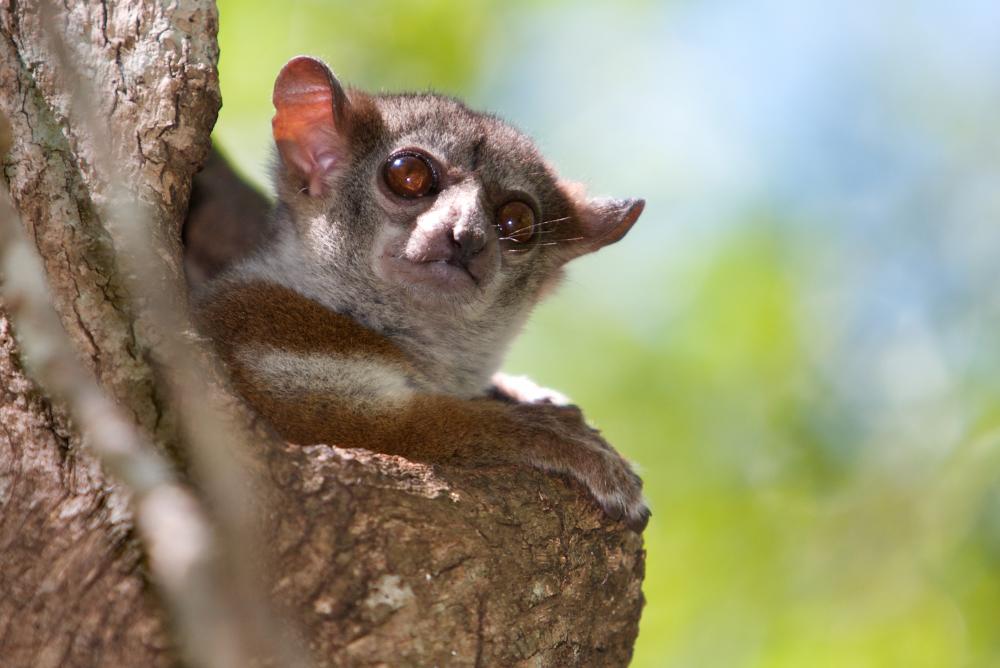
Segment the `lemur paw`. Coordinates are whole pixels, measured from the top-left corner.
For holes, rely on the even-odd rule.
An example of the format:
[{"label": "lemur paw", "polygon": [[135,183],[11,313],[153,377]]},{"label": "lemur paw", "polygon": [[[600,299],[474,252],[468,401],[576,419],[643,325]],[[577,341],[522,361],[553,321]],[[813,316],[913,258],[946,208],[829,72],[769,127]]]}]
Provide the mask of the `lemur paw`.
[{"label": "lemur paw", "polygon": [[597,453],[601,463],[592,471],[586,471],[583,475],[573,470],[571,475],[585,484],[604,512],[611,518],[621,520],[630,528],[637,532],[642,532],[648,523],[651,513],[642,492],[642,481],[629,463],[602,440],[602,445]]},{"label": "lemur paw", "polygon": [[605,513],[611,518],[624,521],[628,527],[638,532],[644,529],[651,514],[642,493],[642,481],[630,464],[594,429],[587,425],[579,411],[551,405],[535,404],[520,407],[520,414],[543,434],[539,447],[531,453],[532,464],[540,468],[568,475],[583,484]]}]

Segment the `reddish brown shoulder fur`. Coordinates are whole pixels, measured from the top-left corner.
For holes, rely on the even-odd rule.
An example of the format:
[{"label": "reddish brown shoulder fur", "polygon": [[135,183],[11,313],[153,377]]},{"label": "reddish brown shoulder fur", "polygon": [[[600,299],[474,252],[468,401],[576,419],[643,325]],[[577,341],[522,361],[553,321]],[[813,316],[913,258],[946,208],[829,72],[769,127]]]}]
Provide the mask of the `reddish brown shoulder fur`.
[{"label": "reddish brown shoulder fur", "polygon": [[407,405],[359,406],[347,404],[343,398],[328,393],[308,392],[282,397],[248,370],[239,356],[240,348],[257,345],[295,353],[328,353],[339,356],[358,355],[396,365],[403,374],[413,371],[404,354],[388,340],[351,319],[280,285],[257,281],[232,286],[207,299],[198,309],[198,318],[204,331],[211,336],[229,367],[236,389],[289,440],[301,443],[325,442],[350,447],[362,447],[426,459],[441,459],[454,455],[458,444],[482,443],[482,426],[489,423],[482,411],[505,411],[502,403],[469,401],[443,396],[416,395]]},{"label": "reddish brown shoulder fur", "polygon": [[232,353],[236,348],[250,344],[266,345],[289,352],[350,354],[355,353],[377,356],[401,365],[409,366],[403,353],[388,340],[349,317],[335,312],[310,299],[282,286],[261,281],[255,281],[232,287],[209,298],[198,307],[197,315],[201,328],[213,338],[221,354],[232,365]]}]

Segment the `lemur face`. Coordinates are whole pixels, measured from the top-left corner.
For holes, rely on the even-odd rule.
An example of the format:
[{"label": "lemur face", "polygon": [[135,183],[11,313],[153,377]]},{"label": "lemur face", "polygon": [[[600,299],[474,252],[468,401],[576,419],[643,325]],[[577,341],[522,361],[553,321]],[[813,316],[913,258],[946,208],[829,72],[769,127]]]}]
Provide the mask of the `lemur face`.
[{"label": "lemur face", "polygon": [[294,219],[308,221],[302,233],[321,260],[357,271],[387,294],[430,310],[440,306],[481,310],[535,299],[568,260],[621,239],[642,212],[642,200],[597,200],[584,198],[580,188],[560,181],[527,137],[494,116],[472,111],[456,100],[432,94],[371,96],[357,91],[345,92],[324,64],[303,56],[287,64],[276,81],[274,131],[281,162],[276,176],[280,201],[297,212]]},{"label": "lemur face", "polygon": [[374,98],[383,130],[382,140],[367,151],[362,174],[369,184],[369,206],[379,223],[372,254],[372,269],[380,279],[407,292],[422,303],[444,300],[451,302],[491,302],[534,291],[563,264],[552,257],[555,246],[571,238],[572,203],[560,189],[554,175],[525,137],[496,119],[470,111],[456,101],[428,95]]}]

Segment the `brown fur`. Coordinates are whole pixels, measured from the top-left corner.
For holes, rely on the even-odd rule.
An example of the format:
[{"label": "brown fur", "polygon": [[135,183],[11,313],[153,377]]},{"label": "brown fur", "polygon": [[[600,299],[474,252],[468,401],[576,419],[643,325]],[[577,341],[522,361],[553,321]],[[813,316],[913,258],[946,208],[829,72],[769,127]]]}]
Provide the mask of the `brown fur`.
[{"label": "brown fur", "polygon": [[269,219],[270,204],[264,196],[237,175],[223,155],[213,148],[206,163],[194,177],[187,216],[183,230],[185,274],[190,285],[197,286],[216,276],[236,261],[248,255],[257,247],[266,242],[272,230]]},{"label": "brown fur", "polygon": [[[261,384],[235,353],[243,345],[264,344],[295,352],[348,354],[359,353],[392,363],[402,374],[417,377],[418,371],[390,341],[348,318],[281,286],[256,282],[233,286],[208,298],[198,310],[202,328],[213,337],[239,392],[289,441],[301,443],[320,442],[348,447],[360,447],[428,462],[465,461],[533,464],[552,471],[570,474],[613,499],[616,490],[624,484],[638,484],[638,478],[625,466],[610,466],[618,457],[584,422],[576,407],[522,404],[486,398],[467,400],[439,394],[418,394],[400,410],[370,406],[364,411],[341,397],[303,392],[292,396],[273,393],[269,387]],[[628,508],[609,500],[604,509],[615,517],[626,517],[633,526],[643,527],[647,516],[628,517]]]},{"label": "brown fur", "polygon": [[256,281],[235,285],[226,290],[213,294],[200,305],[198,310],[200,326],[216,341],[217,347],[230,365],[236,363],[232,353],[238,346],[249,343],[265,344],[295,352],[369,353],[405,365],[405,359],[402,353],[387,340],[348,317],[334,312],[280,285]]}]

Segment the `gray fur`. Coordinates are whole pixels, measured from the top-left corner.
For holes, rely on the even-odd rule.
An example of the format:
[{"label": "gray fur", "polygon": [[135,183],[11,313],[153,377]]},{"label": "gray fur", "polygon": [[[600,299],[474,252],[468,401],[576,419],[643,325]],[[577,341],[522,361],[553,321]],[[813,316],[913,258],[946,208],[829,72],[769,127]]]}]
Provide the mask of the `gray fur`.
[{"label": "gray fur", "polygon": [[[558,280],[563,259],[547,245],[531,243],[515,248],[499,239],[493,220],[494,210],[514,196],[527,199],[539,210],[541,221],[569,218],[572,206],[560,190],[557,179],[527,138],[493,116],[472,112],[456,100],[432,95],[373,96],[379,122],[366,124],[366,135],[352,138],[350,160],[330,180],[330,191],[324,198],[311,197],[278,160],[274,171],[279,203],[276,212],[278,232],[270,243],[230,272],[216,285],[257,278],[285,286],[359,321],[393,340],[412,358],[434,391],[464,397],[480,396],[487,391],[509,345],[547,284]],[[445,227],[455,223],[447,217],[460,211],[488,238],[477,262],[483,267],[483,280],[474,295],[419,295],[417,290],[389,282],[376,271],[374,254],[386,244],[412,244],[423,227],[415,222],[436,216]],[[402,148],[418,148],[436,157],[454,179],[435,197],[422,202],[398,202],[380,185],[382,164],[391,153]],[[556,239],[550,234],[537,236],[541,240]],[[447,209],[449,197],[457,203]],[[543,229],[554,231],[557,222]]]}]

